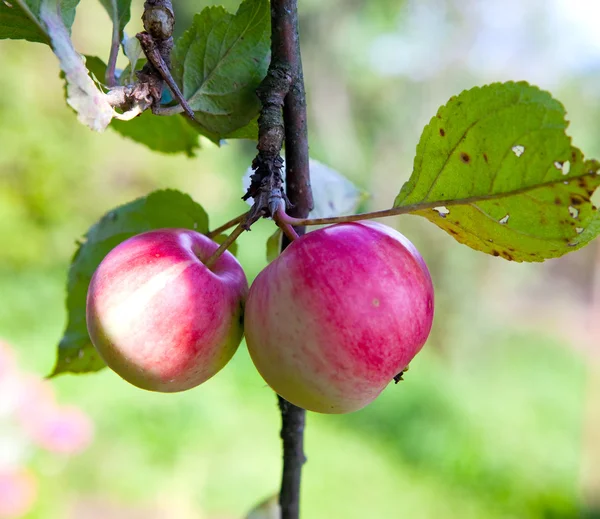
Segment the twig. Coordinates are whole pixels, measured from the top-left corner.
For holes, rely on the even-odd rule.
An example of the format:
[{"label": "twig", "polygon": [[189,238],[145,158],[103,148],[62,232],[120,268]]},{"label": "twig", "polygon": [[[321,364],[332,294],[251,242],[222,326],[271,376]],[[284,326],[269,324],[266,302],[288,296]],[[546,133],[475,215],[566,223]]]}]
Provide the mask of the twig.
[{"label": "twig", "polygon": [[169,70],[171,65],[171,53],[173,46],[173,40],[172,35],[175,22],[175,17],[171,0],[146,0],[144,4],[144,12],[142,16],[145,32],[137,35],[148,60],[141,71],[137,72],[140,83],[145,84],[152,99],[152,110],[160,106],[164,81],[162,76],[146,53],[143,41],[145,37],[140,38],[140,34],[145,34],[149,36],[152,43],[161,58],[161,62]]},{"label": "twig", "polygon": [[414,204],[410,206],[406,206],[371,212],[335,217],[316,218],[312,219],[308,218],[296,218],[286,214],[280,216],[281,221],[293,226],[302,226],[323,225],[353,222],[390,216],[395,216],[408,213],[417,210],[431,208],[435,206],[440,206],[439,202],[432,204],[427,203],[423,204]]},{"label": "twig", "polygon": [[211,239],[219,235],[230,228],[240,223],[245,220],[249,213],[244,213],[230,220],[224,224],[217,228],[213,230],[208,232],[207,235]]},{"label": "twig", "polygon": [[190,119],[195,121],[195,115],[172,76],[169,67],[165,61],[156,43],[150,34],[146,32],[141,32],[136,35],[141,45],[142,49],[148,60],[154,67],[161,77],[167,84],[173,95],[180,104],[184,112]]},{"label": "twig", "polygon": [[113,22],[113,27],[111,45],[109,57],[105,74],[105,79],[107,86],[111,88],[117,86],[116,75],[115,77],[116,69],[116,64],[120,46],[121,34],[119,24],[119,19],[117,15],[117,0],[112,0],[111,4],[113,12],[111,17]]},{"label": "twig", "polygon": [[210,269],[214,266],[219,258],[238,237],[245,230],[243,225],[239,224],[232,232],[223,242],[215,252],[209,257],[205,263],[206,267]]},{"label": "twig", "polygon": [[286,218],[289,218],[285,212],[284,207],[284,203],[281,201],[280,205],[273,218],[277,224],[286,236],[288,240],[293,241],[299,238],[299,236],[296,232],[291,224],[286,221]]}]

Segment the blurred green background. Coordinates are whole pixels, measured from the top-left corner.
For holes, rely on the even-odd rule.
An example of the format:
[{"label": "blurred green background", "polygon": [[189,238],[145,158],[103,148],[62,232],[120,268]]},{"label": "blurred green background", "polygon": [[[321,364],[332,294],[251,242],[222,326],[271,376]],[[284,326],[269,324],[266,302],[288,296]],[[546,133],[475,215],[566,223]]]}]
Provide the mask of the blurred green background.
[{"label": "blurred green background", "polygon": [[[600,360],[597,349],[600,332],[600,250],[597,244],[557,260],[538,265],[513,264],[472,251],[416,216],[387,219],[418,246],[430,267],[436,288],[436,320],[431,338],[400,386],[391,386],[367,409],[347,416],[308,415],[302,502],[304,519],[427,518],[600,518]],[[600,156],[600,39],[595,25],[600,9],[596,0],[327,0],[300,0],[304,65],[308,92],[311,155],[343,173],[370,194],[369,209],[388,208],[409,173],[420,131],[441,104],[465,88],[497,80],[526,79],[550,91],[564,103],[572,121],[570,134],[588,156]],[[79,124],[63,100],[56,59],[44,45],[2,40],[0,54],[0,336],[14,345],[24,366],[42,376],[50,371],[65,321],[64,282],[75,242],[97,218],[110,208],[163,186],[184,190],[205,206],[214,227],[245,210],[240,178],[254,156],[253,143],[231,142],[219,149],[205,140],[195,159],[156,154],[110,130],[96,135]],[[255,504],[278,491],[280,468],[279,416],[274,395],[255,372],[243,344],[233,361],[211,381],[185,394],[161,395],[134,389],[109,371],[85,376],[63,376],[53,381],[62,402],[78,405],[91,415],[96,425],[95,442],[85,453],[69,459],[38,455],[30,463],[39,478],[40,496],[30,518],[51,519],[142,518],[149,519],[241,519]],[[98,2],[84,0],[79,7],[73,36],[78,51],[107,58],[110,38],[109,21]],[[265,241],[273,230],[273,222],[263,221],[239,239],[239,257],[251,280],[265,265]],[[208,1],[175,3],[180,32]],[[135,1],[129,35],[140,29],[141,2]],[[233,10],[239,2],[225,1]]]}]

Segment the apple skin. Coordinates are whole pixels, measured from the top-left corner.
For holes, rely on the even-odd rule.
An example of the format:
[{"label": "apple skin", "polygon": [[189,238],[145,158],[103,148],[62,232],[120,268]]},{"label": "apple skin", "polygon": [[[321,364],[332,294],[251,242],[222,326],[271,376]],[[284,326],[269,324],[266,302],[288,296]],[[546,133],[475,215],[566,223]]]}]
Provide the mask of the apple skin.
[{"label": "apple skin", "polygon": [[360,409],[375,399],[395,376],[405,369],[424,344],[430,332],[434,313],[434,291],[427,266],[416,248],[400,233],[382,224],[371,222],[338,224],[311,232],[297,239],[258,275],[251,286],[245,309],[245,337],[252,360],[265,381],[282,397],[299,407],[322,413],[349,413]]},{"label": "apple skin", "polygon": [[197,386],[217,373],[231,358],[239,346],[243,333],[243,309],[248,290],[248,285],[243,269],[234,256],[226,250],[210,270],[203,264],[218,247],[217,243],[197,232],[183,229],[163,229],[148,232],[132,237],[118,245],[105,257],[95,272],[89,286],[87,298],[87,328],[93,344],[106,364],[125,380],[142,389],[163,392],[178,392]]}]

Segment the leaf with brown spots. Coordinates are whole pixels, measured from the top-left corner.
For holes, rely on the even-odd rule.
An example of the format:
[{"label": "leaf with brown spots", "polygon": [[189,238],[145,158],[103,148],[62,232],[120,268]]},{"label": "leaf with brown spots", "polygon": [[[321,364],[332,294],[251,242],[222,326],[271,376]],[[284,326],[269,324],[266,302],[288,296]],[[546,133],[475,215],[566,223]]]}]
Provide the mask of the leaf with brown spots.
[{"label": "leaf with brown spots", "polygon": [[[571,145],[571,140],[565,132],[568,125],[563,106],[548,93],[524,82],[498,83],[465,91],[442,106],[424,130],[418,145],[411,178],[406,182],[394,203],[394,207],[416,206],[410,213],[424,216],[463,243],[477,250],[516,261],[539,261],[563,255],[584,245],[600,234],[600,217],[589,199],[600,184],[600,162],[584,159],[581,151]],[[450,211],[441,218],[438,207],[444,207]]]}]

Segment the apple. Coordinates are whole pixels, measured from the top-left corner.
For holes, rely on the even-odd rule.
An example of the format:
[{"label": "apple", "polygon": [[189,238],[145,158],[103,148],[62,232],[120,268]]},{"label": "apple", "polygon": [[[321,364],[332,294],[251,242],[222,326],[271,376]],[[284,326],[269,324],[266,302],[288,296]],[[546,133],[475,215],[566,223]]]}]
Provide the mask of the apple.
[{"label": "apple", "polygon": [[299,407],[322,413],[345,413],[359,410],[374,400],[391,381],[405,369],[424,344],[430,332],[434,310],[434,290],[426,264],[413,244],[400,233],[382,224],[370,222],[338,224],[311,232],[297,239],[257,276],[250,288],[245,311],[245,337],[252,360],[265,381],[282,397]]},{"label": "apple", "polygon": [[106,364],[125,380],[143,389],[162,392],[178,392],[197,386],[217,373],[232,357],[239,345],[243,334],[243,309],[248,287],[243,269],[233,255],[226,250],[210,270],[204,263],[218,248],[218,244],[202,234],[184,229],[163,229],[147,232],[127,239],[112,250],[103,260],[93,275],[87,294],[87,326],[91,341]]}]

